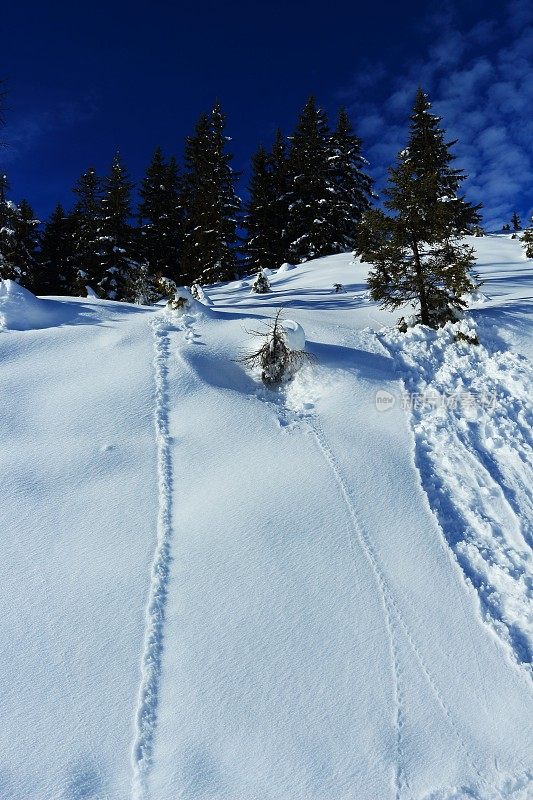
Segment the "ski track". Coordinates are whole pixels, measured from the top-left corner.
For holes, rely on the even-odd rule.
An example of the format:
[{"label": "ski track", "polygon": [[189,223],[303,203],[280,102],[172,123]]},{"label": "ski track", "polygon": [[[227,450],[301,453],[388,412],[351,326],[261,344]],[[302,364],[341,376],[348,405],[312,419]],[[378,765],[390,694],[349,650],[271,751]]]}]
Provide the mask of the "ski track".
[{"label": "ski track", "polygon": [[[402,707],[403,697],[400,686],[400,678],[396,634],[392,619],[387,590],[383,575],[377,563],[366,533],[361,526],[348,486],[340,470],[339,466],[317,418],[309,424],[322,455],[329,466],[339,487],[352,522],[352,526],[357,536],[373,572],[383,605],[386,629],[389,643],[393,684],[393,691],[395,706],[394,717],[396,756],[396,763],[393,767],[394,771],[394,784],[395,800],[401,800],[404,788],[408,787],[403,765],[404,759],[402,745],[402,730],[404,719]],[[353,541],[350,537],[350,547],[353,555]]]},{"label": "ski track", "polygon": [[319,420],[315,418],[309,424],[321,451],[336,479],[352,520],[353,527],[374,573],[385,611],[386,623],[390,644],[395,698],[396,704],[395,716],[397,763],[395,771],[395,799],[400,800],[406,790],[410,789],[403,765],[404,758],[403,753],[402,734],[405,718],[401,685],[401,671],[399,667],[398,650],[395,620],[401,629],[430,688],[450,727],[453,731],[470,765],[482,784],[488,789],[492,789],[482,773],[468,747],[453,713],[445,701],[437,682],[414,639],[389,585],[368,534],[360,522],[351,491],[334,454],[321,427]]},{"label": "ski track", "polygon": [[158,314],[151,322],[154,344],[155,402],[155,427],[157,450],[159,507],[157,526],[157,543],[151,573],[151,579],[147,609],[144,644],[141,662],[141,679],[135,721],[135,733],[132,751],[132,800],[144,800],[147,796],[147,780],[151,765],[156,727],[164,642],[164,623],[170,576],[172,528],[172,460],[169,430],[168,363],[170,351],[169,323]]}]

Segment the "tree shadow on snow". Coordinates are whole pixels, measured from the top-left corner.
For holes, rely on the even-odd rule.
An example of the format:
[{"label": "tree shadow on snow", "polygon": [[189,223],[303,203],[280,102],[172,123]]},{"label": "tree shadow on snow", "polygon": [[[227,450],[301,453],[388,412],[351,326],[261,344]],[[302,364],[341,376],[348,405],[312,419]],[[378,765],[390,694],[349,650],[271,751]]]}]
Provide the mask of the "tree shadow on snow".
[{"label": "tree shadow on snow", "polygon": [[395,379],[393,359],[388,356],[347,346],[310,341],[306,342],[306,349],[315,356],[318,362],[323,366],[352,373],[361,378],[386,381]]}]

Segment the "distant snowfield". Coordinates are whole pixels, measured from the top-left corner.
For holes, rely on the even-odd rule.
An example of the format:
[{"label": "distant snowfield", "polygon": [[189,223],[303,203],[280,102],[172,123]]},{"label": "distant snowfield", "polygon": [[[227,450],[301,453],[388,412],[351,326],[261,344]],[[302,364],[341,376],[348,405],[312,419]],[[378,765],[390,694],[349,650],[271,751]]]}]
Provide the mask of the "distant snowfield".
[{"label": "distant snowfield", "polygon": [[[2,579],[0,619],[0,797],[4,800],[314,800],[525,800],[533,796],[532,590],[533,492],[531,423],[533,262],[524,260],[519,243],[501,235],[474,240],[484,284],[469,313],[482,345],[476,348],[453,342],[453,331],[393,333],[394,317],[366,299],[366,267],[341,254],[270,274],[271,294],[251,295],[248,280],[205,289],[211,305],[195,303],[186,315],[90,299],[36,299],[11,286],[0,291],[0,353],[3,411],[0,420]],[[251,345],[247,330],[257,329],[280,308],[315,359],[280,391],[268,391],[235,360]],[[345,294],[333,294],[333,283],[343,283]]]}]

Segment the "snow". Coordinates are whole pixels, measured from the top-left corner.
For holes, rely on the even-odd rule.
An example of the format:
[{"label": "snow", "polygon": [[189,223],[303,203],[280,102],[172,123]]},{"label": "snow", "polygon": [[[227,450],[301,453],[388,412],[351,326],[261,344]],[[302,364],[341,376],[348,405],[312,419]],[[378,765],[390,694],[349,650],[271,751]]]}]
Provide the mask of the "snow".
[{"label": "snow", "polygon": [[277,274],[281,274],[292,270],[295,269],[295,265],[293,265],[287,262],[285,262],[278,268],[277,273]]},{"label": "snow", "polygon": [[288,347],[293,350],[297,351],[301,351],[305,350],[305,333],[301,325],[293,320],[287,319],[282,319],[281,322],[286,335]]},{"label": "snow", "polygon": [[199,303],[200,301],[204,305],[209,306],[213,305],[212,301],[202,286],[198,285],[195,287],[198,294]]},{"label": "snow", "polygon": [[[36,298],[15,285],[2,288],[0,347],[3,411],[0,421],[2,568],[0,673],[2,702],[0,795],[11,800],[176,800],[314,800],[501,800],[533,797],[532,685],[526,657],[531,646],[531,386],[532,382],[531,291],[533,263],[523,259],[520,243],[503,236],[472,237],[484,283],[464,321],[437,333],[418,327],[402,337],[390,328],[405,309],[390,315],[367,298],[366,267],[348,254],[316,260],[270,276],[272,292],[257,298],[242,281],[206,288],[212,307],[191,299],[185,313],[87,298]],[[285,325],[315,357],[278,391],[265,389],[238,361],[250,343],[248,333],[281,308]],[[477,331],[479,347],[455,340],[459,331]],[[347,294],[331,293],[339,281]]]},{"label": "snow", "polygon": [[0,330],[26,330],[44,328],[59,323],[62,309],[51,301],[41,300],[13,280],[0,281]]}]

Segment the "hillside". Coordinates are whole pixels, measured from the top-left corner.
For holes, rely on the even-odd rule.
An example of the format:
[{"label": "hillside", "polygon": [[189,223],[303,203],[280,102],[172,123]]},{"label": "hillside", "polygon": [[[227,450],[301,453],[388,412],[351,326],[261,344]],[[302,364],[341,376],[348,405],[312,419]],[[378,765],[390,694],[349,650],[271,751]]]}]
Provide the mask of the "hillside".
[{"label": "hillside", "polygon": [[[455,344],[452,330],[433,333],[418,329],[403,337],[390,330],[395,318],[367,299],[365,266],[342,254],[271,274],[272,293],[252,296],[247,280],[205,289],[213,305],[196,303],[186,315],[97,299],[33,298],[11,284],[0,293],[2,531],[0,797],[12,800],[177,800],[447,800],[533,797],[531,546],[533,541],[532,418],[532,262],[525,260],[519,243],[501,235],[472,240],[484,284],[468,312],[482,345]],[[249,329],[258,329],[278,309],[303,326],[312,360],[281,391],[269,391],[237,361],[250,345]],[[332,294],[333,283],[342,282],[346,293]]]}]

